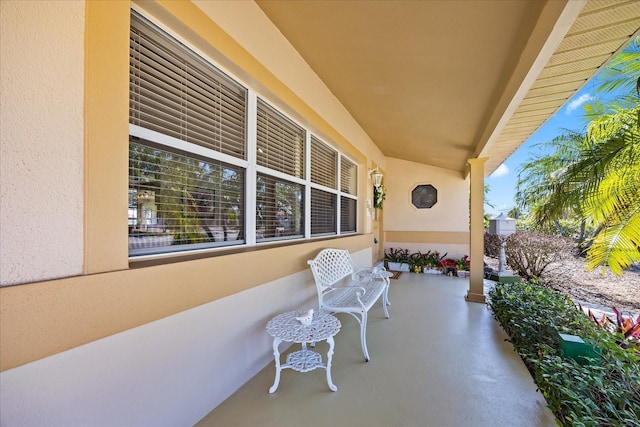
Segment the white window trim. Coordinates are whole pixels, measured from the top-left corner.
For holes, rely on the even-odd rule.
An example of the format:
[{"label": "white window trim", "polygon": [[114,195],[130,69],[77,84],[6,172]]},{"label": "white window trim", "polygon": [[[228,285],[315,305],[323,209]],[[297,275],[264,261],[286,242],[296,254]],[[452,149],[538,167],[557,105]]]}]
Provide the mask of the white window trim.
[{"label": "white window trim", "polygon": [[182,140],[151,130],[133,124],[129,124],[129,135],[160,144],[164,146],[169,147],[211,159],[221,161],[231,165],[247,169],[249,165],[248,161],[224,154],[205,147]]},{"label": "white window trim", "polygon": [[[256,233],[256,186],[257,174],[261,173],[294,183],[303,185],[304,197],[304,237],[286,238],[281,241],[299,242],[356,234],[358,231],[341,232],[341,209],[340,198],[345,197],[358,202],[360,196],[341,191],[341,168],[342,156],[353,163],[357,171],[363,166],[344,152],[334,142],[329,142],[305,126],[282,109],[277,107],[278,103],[247,85],[244,80],[212,58],[157,20],[149,16],[145,11],[133,6],[132,10],[152,24],[172,37],[247,90],[246,141],[246,160],[241,159],[195,144],[184,141],[137,125],[129,124],[129,135],[159,144],[245,169],[245,238],[243,243],[226,246],[218,246],[198,249],[129,256],[130,260],[140,260],[178,257],[190,254],[223,251],[230,248],[245,247],[253,247],[273,243],[273,241],[257,242]],[[301,178],[285,174],[275,170],[257,165],[257,108],[258,98],[300,128],[305,131],[305,165],[305,177]],[[311,182],[311,140],[312,136],[337,152],[338,160],[335,189]],[[311,236],[311,192],[312,188],[336,195],[336,232]]]},{"label": "white window trim", "polygon": [[256,230],[256,213],[257,205],[256,198],[249,195],[255,195],[257,190],[256,182],[257,178],[256,156],[257,148],[257,97],[254,91],[249,90],[247,96],[246,138],[247,137],[246,145],[248,165],[246,169],[245,196],[245,207],[247,214],[245,214],[245,242],[246,246],[255,246],[257,243]]}]

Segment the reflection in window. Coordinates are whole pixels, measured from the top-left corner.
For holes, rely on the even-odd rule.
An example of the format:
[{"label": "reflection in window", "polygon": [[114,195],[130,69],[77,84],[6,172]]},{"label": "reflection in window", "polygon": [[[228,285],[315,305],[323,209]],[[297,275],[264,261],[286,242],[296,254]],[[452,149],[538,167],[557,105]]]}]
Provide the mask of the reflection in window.
[{"label": "reflection in window", "polygon": [[337,233],[336,220],[336,209],[337,205],[336,201],[337,195],[313,188],[311,190],[311,232],[312,236],[336,234]]},{"label": "reflection in window", "polygon": [[256,241],[262,241],[273,240],[281,238],[304,237],[304,189],[302,185],[293,183],[263,174],[258,174],[257,179],[256,222]]},{"label": "reflection in window", "polygon": [[340,211],[341,215],[341,222],[340,228],[342,233],[356,232],[356,220],[357,200],[349,198],[342,196],[340,200],[341,200],[341,207]]},{"label": "reflection in window", "polygon": [[129,194],[129,244],[130,254],[147,254],[167,251],[168,247],[175,251],[244,243],[244,225],[241,208],[244,202],[244,173],[242,169],[209,159],[199,159],[195,155],[160,148],[132,137],[130,141]]}]

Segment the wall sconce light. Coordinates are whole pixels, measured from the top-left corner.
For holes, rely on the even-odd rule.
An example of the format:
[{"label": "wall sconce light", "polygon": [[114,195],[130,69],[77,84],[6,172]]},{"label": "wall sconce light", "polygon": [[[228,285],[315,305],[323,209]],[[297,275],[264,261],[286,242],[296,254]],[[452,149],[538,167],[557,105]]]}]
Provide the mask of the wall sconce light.
[{"label": "wall sconce light", "polygon": [[369,169],[369,176],[372,177],[373,183],[376,188],[381,186],[383,175],[380,171],[379,173],[377,166],[375,169]]}]

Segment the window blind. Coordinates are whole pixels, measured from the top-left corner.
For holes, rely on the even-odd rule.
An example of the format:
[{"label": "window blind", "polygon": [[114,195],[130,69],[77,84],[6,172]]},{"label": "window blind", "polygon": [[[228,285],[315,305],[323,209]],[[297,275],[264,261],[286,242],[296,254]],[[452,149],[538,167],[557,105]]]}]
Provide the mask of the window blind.
[{"label": "window blind", "polygon": [[330,188],[336,188],[337,164],[337,152],[313,136],[311,138],[311,182]]},{"label": "window blind", "polygon": [[341,233],[345,233],[356,232],[356,220],[357,200],[342,196],[340,200],[341,206],[340,213],[341,217],[340,227]]},{"label": "window blind", "polygon": [[311,234],[314,236],[326,234],[337,234],[337,195],[317,189],[313,188],[311,190]]},{"label": "window blind", "polygon": [[147,23],[144,19],[133,13],[131,17],[130,44],[130,123],[242,159],[246,159],[245,146],[246,132],[245,117],[247,90],[165,33]]},{"label": "window blind", "polygon": [[304,149],[305,131],[269,106],[261,100],[258,100],[257,109],[257,164],[298,178],[304,178],[304,164],[305,154]]},{"label": "window blind", "polygon": [[357,169],[356,165],[345,157],[341,155],[340,170],[340,190],[345,193],[353,195],[357,195]]}]

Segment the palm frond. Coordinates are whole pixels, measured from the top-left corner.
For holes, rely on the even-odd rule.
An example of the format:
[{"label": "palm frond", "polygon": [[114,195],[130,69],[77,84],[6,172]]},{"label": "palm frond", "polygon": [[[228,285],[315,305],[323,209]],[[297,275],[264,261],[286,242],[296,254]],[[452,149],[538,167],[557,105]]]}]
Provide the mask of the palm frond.
[{"label": "palm frond", "polygon": [[572,214],[599,229],[587,254],[588,267],[609,266],[614,273],[620,274],[629,266],[640,258],[638,248],[640,244],[640,137],[638,123],[640,111],[636,103],[632,109],[624,109],[618,106],[613,108],[611,113],[597,118],[590,123],[585,135],[566,134],[549,142],[557,148],[551,155],[541,156],[524,166],[518,178],[517,200],[524,205],[530,206],[535,224],[542,225]]},{"label": "palm frond", "polygon": [[596,92],[615,92],[619,91],[629,95],[636,89],[637,77],[640,73],[640,37],[636,37],[622,52],[614,57],[602,70],[595,81],[597,85]]},{"label": "palm frond", "polygon": [[627,216],[620,221],[603,229],[595,236],[587,254],[587,268],[591,270],[599,266],[609,266],[612,272],[617,275],[621,275],[625,269],[635,263],[640,262],[640,205],[627,212]]}]

